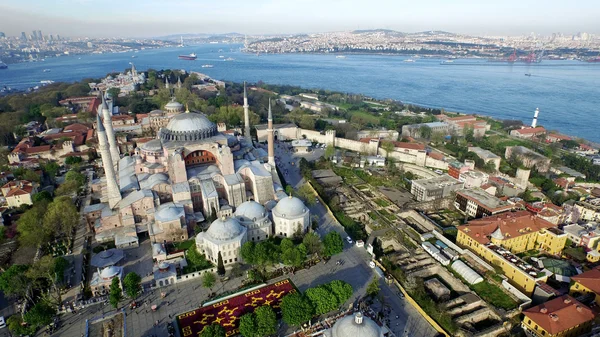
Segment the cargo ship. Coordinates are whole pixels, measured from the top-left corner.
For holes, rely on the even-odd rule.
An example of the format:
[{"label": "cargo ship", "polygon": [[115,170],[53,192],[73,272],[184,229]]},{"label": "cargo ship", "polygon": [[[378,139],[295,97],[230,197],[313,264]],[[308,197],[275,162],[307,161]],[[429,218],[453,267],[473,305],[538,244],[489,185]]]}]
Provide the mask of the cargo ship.
[{"label": "cargo ship", "polygon": [[178,58],[182,60],[195,60],[197,59],[197,55],[194,53],[192,53],[188,55],[179,55],[179,57]]}]

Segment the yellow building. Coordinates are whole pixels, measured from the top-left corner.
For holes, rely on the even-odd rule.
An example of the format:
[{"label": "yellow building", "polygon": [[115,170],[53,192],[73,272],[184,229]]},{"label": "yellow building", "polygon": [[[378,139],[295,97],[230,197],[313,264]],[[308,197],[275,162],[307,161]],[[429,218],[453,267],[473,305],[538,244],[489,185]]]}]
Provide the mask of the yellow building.
[{"label": "yellow building", "polygon": [[33,204],[32,197],[37,191],[36,184],[32,182],[25,180],[14,180],[7,183],[1,187],[2,194],[3,194],[9,207],[18,207],[23,204],[31,205]]},{"label": "yellow building", "polygon": [[572,282],[570,289],[570,294],[575,297],[580,297],[578,296],[589,294],[594,297],[596,303],[600,305],[600,266],[595,268],[578,275],[571,277]]},{"label": "yellow building", "polygon": [[527,336],[542,337],[575,337],[583,335],[591,331],[592,325],[595,315],[591,309],[568,295],[564,295],[523,311],[524,317],[521,325]]},{"label": "yellow building", "polygon": [[470,221],[467,225],[458,226],[457,244],[472,251],[487,261],[500,267],[510,283],[526,294],[531,296],[536,286],[536,281],[547,281],[547,275],[537,268],[523,261],[515,255],[519,253],[534,249],[543,250],[551,254],[559,254],[563,249],[568,236],[556,228],[554,224],[540,218],[528,211],[516,211]]}]

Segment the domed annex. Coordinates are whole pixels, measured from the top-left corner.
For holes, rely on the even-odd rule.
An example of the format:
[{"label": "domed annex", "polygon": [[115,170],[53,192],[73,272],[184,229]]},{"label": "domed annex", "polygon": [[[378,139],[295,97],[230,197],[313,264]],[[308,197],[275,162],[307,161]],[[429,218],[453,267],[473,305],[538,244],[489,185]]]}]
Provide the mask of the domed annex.
[{"label": "domed annex", "polygon": [[170,102],[166,104],[164,108],[166,112],[171,113],[180,113],[184,111],[184,107],[183,104],[180,103],[175,101],[174,98],[170,101]]},{"label": "domed annex", "polygon": [[359,312],[352,316],[347,316],[337,321],[327,335],[330,337],[383,337],[382,329],[372,320],[368,317],[365,317]]},{"label": "domed annex", "polygon": [[215,124],[208,120],[208,118],[202,114],[198,113],[186,113],[174,116],[169,122],[166,127],[161,129],[160,134],[160,138],[164,141],[196,141],[206,139],[215,136],[217,133],[217,128]]},{"label": "domed annex", "polygon": [[141,146],[141,150],[148,152],[154,153],[163,151],[162,150],[162,144],[160,140],[161,139],[155,139],[145,143]]},{"label": "domed annex", "polygon": [[206,232],[199,233],[196,238],[196,244],[198,251],[204,253],[209,260],[217,264],[220,251],[225,265],[238,262],[239,258],[240,248],[246,241],[246,237],[247,229],[239,223],[238,219],[231,217],[223,217],[214,221]]},{"label": "domed annex", "polygon": [[234,214],[239,221],[248,229],[247,238],[252,241],[258,241],[265,240],[272,235],[272,223],[268,216],[265,207],[255,201],[251,200],[252,201],[247,201],[238,206]]},{"label": "domed annex", "polygon": [[273,209],[272,212],[273,221],[275,226],[275,235],[282,237],[290,237],[297,233],[306,233],[310,222],[310,214],[309,210],[300,199],[297,198],[290,195],[290,196],[281,199]]}]

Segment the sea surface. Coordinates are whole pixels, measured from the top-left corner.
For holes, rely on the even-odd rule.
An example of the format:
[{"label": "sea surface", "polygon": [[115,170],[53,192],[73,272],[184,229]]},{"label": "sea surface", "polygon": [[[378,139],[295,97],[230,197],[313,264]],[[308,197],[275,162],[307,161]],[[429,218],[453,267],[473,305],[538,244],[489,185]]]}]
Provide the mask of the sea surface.
[{"label": "sea surface", "polygon": [[[535,108],[540,108],[539,124],[547,128],[600,143],[600,63],[593,64],[577,61],[544,61],[539,64],[511,64],[468,59],[442,64],[440,59],[411,58],[415,62],[405,62],[410,57],[371,54],[351,55],[341,58],[326,54],[247,54],[239,51],[241,45],[205,44],[180,48],[142,50],[138,52],[68,56],[47,59],[43,62],[12,64],[5,70],[0,70],[0,88],[4,86],[20,89],[36,86],[43,80],[74,82],[86,78],[99,78],[110,72],[122,71],[133,62],[138,70],[155,69],[182,69],[202,72],[216,79],[239,82],[264,82],[363,94],[380,99],[390,98],[407,102],[459,112],[481,114],[500,119],[518,119],[530,124]],[[194,52],[199,56],[196,61],[179,60],[178,55]],[[214,68],[202,68],[202,64],[212,64]],[[223,61],[230,56],[234,61]]]}]

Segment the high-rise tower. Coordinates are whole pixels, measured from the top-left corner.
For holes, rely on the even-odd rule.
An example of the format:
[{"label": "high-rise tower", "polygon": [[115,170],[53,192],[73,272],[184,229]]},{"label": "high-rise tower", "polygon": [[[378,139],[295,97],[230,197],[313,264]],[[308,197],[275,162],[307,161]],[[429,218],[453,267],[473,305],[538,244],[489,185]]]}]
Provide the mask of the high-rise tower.
[{"label": "high-rise tower", "polygon": [[250,125],[249,116],[249,107],[246,88],[246,82],[244,82],[244,94],[243,98],[244,102],[243,106],[244,112],[244,120],[245,126],[244,135],[247,139],[251,141]]},{"label": "high-rise tower", "polygon": [[267,130],[268,136],[268,163],[273,166],[275,166],[274,147],[274,135],[273,122],[271,106],[271,101],[269,97],[268,116],[268,126]]},{"label": "high-rise tower", "polygon": [[118,146],[112,124],[111,114],[112,114],[106,102],[105,98],[104,93],[101,92],[102,101],[101,108],[102,115],[105,129],[106,129],[106,134],[108,141],[113,166],[116,168],[119,160],[120,159]]},{"label": "high-rise tower", "polygon": [[107,142],[107,137],[105,128],[100,118],[99,113],[97,116],[97,133],[99,146],[99,150],[102,160],[103,166],[105,173],[107,184],[108,200],[110,208],[114,208],[121,199],[120,191],[116,180],[116,176],[114,168],[112,164],[113,163],[110,151]]}]

